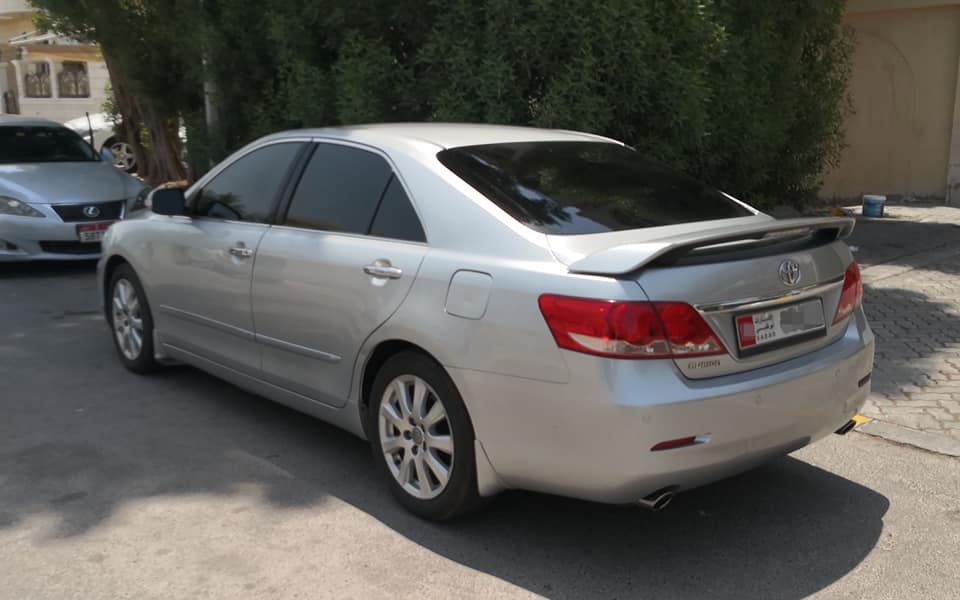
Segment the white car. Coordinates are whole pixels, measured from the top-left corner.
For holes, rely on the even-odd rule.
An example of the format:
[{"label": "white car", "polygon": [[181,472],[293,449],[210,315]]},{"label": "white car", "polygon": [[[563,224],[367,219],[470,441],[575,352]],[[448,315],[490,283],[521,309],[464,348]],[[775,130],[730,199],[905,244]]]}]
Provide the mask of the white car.
[{"label": "white car", "polygon": [[[89,115],[89,121],[86,115],[68,121],[63,124],[75,131],[89,143],[100,151],[107,149],[112,154],[114,166],[128,173],[135,173],[139,170],[132,146],[118,136],[114,121],[107,113],[96,113]],[[186,129],[182,124],[177,131],[182,143],[186,144]]]},{"label": "white car", "polygon": [[378,469],[399,502],[417,515],[441,521],[479,506],[481,498],[511,488],[661,509],[679,492],[746,470],[834,433],[847,433],[869,393],[875,341],[863,310],[860,271],[844,240],[855,226],[850,218],[806,218],[778,220],[661,164],[614,140],[586,133],[490,125],[413,123],[289,131],[258,139],[213,169],[186,191],[166,187],[151,193],[145,217],[118,223],[105,236],[98,285],[120,360],[132,372],[147,373],[170,361],[184,362],[369,439]]},{"label": "white car", "polygon": [[146,187],[139,180],[115,168],[75,132],[60,124],[42,119],[0,115],[0,262],[43,259],[54,260],[96,259],[100,254],[102,237],[112,223],[139,209],[145,196]]},{"label": "white car", "polygon": [[129,173],[135,173],[137,169],[136,158],[131,146],[116,135],[114,123],[107,113],[96,113],[89,116],[89,121],[86,115],[73,119],[64,123],[65,126],[80,134],[83,139],[99,150],[108,149],[113,157],[113,163],[115,167]]}]

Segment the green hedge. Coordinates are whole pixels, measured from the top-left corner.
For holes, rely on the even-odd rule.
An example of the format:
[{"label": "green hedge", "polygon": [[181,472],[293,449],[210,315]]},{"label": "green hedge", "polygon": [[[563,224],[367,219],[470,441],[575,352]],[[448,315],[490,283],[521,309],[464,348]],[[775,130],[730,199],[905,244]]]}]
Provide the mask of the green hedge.
[{"label": "green hedge", "polygon": [[[755,203],[800,202],[813,196],[823,169],[835,162],[841,149],[851,42],[841,24],[842,0],[793,0],[786,2],[747,0],[196,0],[87,0],[101,8],[93,13],[81,11],[73,0],[33,0],[57,13],[70,29],[127,51],[116,52],[135,88],[165,110],[180,114],[186,120],[193,165],[205,165],[259,135],[285,128],[399,120],[481,121],[586,130],[618,138]],[[217,82],[221,129],[215,137],[204,131],[202,83],[206,77]],[[200,57],[210,58],[205,72]]]},{"label": "green hedge", "polygon": [[794,0],[788,3],[750,0],[496,0],[309,2],[305,0],[220,0],[212,29],[220,42],[217,62],[228,148],[278,128],[345,123],[408,120],[476,121],[577,129],[613,136],[757,203],[802,202],[814,195],[821,172],[835,162],[841,149],[851,40],[840,24],[842,1]]}]

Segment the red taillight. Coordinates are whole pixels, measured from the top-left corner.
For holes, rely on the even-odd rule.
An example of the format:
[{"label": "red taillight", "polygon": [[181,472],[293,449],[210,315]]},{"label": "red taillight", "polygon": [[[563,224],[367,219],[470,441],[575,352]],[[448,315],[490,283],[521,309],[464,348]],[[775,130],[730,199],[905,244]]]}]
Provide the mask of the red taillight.
[{"label": "red taillight", "polygon": [[660,358],[701,356],[726,353],[724,346],[698,313],[689,304],[674,302],[636,302],[589,299],[546,294],[539,297],[540,309],[559,347],[579,352],[617,358]]},{"label": "red taillight", "polygon": [[836,324],[852,314],[855,309],[861,305],[863,292],[863,288],[860,270],[856,261],[852,261],[845,272],[840,299],[834,319],[832,324]]}]

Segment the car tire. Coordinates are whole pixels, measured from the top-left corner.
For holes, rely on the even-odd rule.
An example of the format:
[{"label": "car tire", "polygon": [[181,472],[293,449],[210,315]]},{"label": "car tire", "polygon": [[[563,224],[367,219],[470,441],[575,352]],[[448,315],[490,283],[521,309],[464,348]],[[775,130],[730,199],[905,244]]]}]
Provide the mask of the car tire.
[{"label": "car tire", "polygon": [[427,520],[442,521],[467,513],[481,505],[482,501],[478,493],[474,445],[475,435],[468,413],[459,393],[446,371],[430,357],[415,351],[404,351],[393,356],[385,362],[375,377],[368,400],[367,430],[375,460],[396,499],[409,511]]},{"label": "car tire", "polygon": [[110,138],[103,144],[102,149],[108,149],[115,156],[114,166],[120,170],[130,174],[137,173],[137,168],[136,159],[131,146],[122,140],[115,138]]},{"label": "car tire", "polygon": [[107,305],[106,313],[115,347],[124,366],[131,371],[140,374],[146,374],[157,370],[160,366],[154,356],[153,332],[154,328],[151,311],[140,280],[128,263],[117,267],[112,274],[108,288]]}]

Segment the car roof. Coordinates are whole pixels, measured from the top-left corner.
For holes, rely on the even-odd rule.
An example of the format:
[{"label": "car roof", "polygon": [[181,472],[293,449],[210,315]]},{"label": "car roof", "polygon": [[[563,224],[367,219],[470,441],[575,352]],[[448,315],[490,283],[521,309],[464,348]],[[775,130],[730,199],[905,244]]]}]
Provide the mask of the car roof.
[{"label": "car roof", "polygon": [[398,142],[413,141],[426,142],[441,148],[448,148],[497,143],[547,141],[595,141],[619,143],[609,138],[583,132],[515,126],[468,123],[426,123],[392,123],[357,125],[330,128],[306,129],[282,132],[277,137],[309,136],[351,140],[376,145],[390,145]]},{"label": "car roof", "polygon": [[0,115],[0,126],[53,126],[64,127],[61,123],[46,119],[37,117],[28,117],[17,115]]}]

